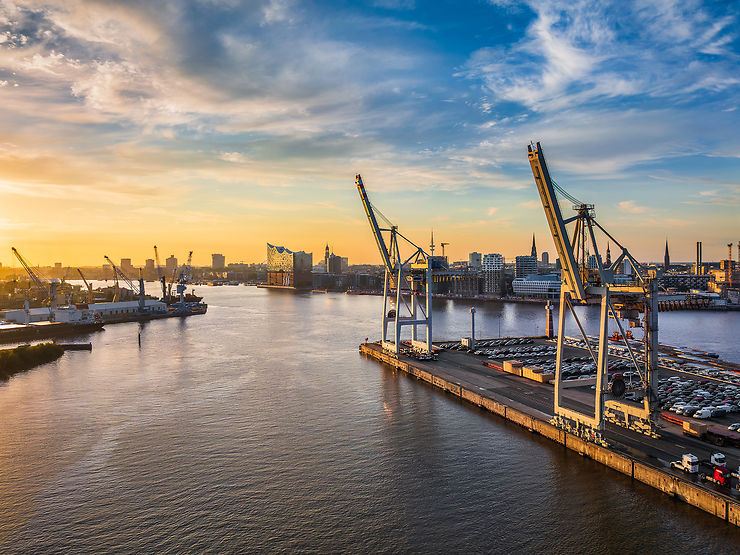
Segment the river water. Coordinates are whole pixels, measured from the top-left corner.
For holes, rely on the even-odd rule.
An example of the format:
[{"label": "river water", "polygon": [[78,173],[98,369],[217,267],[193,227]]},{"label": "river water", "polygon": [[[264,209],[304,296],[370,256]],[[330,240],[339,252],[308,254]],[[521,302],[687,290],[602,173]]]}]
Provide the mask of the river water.
[{"label": "river water", "polygon": [[[200,288],[210,306],[206,316],[109,326],[92,336],[93,352],[67,352],[61,359],[0,383],[0,550],[6,552],[254,552],[258,551],[369,552],[632,552],[730,553],[740,550],[740,530],[529,433],[360,356],[356,347],[367,336],[378,338],[380,298],[334,294],[295,294],[243,287]],[[740,313],[661,313],[661,342],[703,348],[740,362],[736,340]],[[545,311],[538,305],[478,303],[477,326],[483,336],[543,333]],[[435,338],[454,338],[469,333],[469,304],[438,300],[435,307]],[[586,310],[589,327],[595,330],[596,312]]]}]

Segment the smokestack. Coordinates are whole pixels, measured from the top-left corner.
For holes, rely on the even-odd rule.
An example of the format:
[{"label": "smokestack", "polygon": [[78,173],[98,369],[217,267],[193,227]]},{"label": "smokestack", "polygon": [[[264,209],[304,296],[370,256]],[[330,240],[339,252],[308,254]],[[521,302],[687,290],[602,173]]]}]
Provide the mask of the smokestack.
[{"label": "smokestack", "polygon": [[550,301],[548,301],[545,308],[546,310],[547,321],[546,322],[546,334],[547,338],[551,339],[554,337],[553,316],[553,307]]},{"label": "smokestack", "polygon": [[702,242],[700,241],[696,243],[696,274],[698,275],[702,273],[701,269],[702,261]]}]

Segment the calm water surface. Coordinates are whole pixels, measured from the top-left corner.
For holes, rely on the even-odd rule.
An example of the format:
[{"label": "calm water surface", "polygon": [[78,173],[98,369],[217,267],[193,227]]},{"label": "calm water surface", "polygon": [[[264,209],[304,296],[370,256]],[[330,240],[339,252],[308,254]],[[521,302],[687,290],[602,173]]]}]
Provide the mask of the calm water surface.
[{"label": "calm water surface", "polygon": [[[7,552],[358,551],[469,552],[634,552],[731,553],[740,550],[740,531],[601,466],[359,356],[357,346],[366,336],[377,337],[380,298],[339,295],[296,295],[243,287],[201,288],[209,305],[208,315],[179,320],[113,325],[91,336],[93,352],[67,352],[61,359],[0,384],[0,550]],[[670,313],[661,316],[662,342],[701,347],[740,362],[736,340],[740,314]],[[485,336],[543,333],[545,316],[541,305],[478,304],[477,327]],[[448,339],[468,333],[468,304],[440,300],[436,307],[435,336]],[[589,311],[589,326],[595,331],[596,315]]]}]

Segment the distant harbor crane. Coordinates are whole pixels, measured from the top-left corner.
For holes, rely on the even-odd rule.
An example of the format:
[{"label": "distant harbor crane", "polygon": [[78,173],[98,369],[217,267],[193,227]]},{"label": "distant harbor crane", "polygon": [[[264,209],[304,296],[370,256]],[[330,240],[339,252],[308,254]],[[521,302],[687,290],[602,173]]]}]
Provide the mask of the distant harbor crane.
[{"label": "distant harbor crane", "polygon": [[160,282],[162,290],[162,301],[165,302],[167,301],[166,277],[162,269],[158,252],[157,246],[154,244],[154,251],[155,255],[156,265],[158,280]]},{"label": "distant harbor crane", "polygon": [[[605,419],[648,435],[655,435],[655,413],[659,405],[654,389],[657,384],[658,354],[658,331],[657,280],[649,275],[627,250],[596,221],[594,205],[581,202],[555,183],[551,178],[540,143],[528,145],[528,156],[534,178],[561,264],[563,281],[561,288],[556,362],[554,411],[558,425],[591,440],[600,441]],[[562,368],[567,313],[572,314],[597,369],[595,403],[593,415],[564,406]],[[614,318],[623,339],[627,335],[620,320],[628,320],[630,327],[644,327],[644,357],[639,361],[628,340],[623,340],[631,361],[641,380],[643,397],[642,404],[622,402],[617,399],[624,394],[624,382],[615,378],[608,386],[608,318]],[[597,352],[595,352],[573,307],[596,299],[600,301],[601,311]],[[609,267],[602,263],[594,230],[599,230],[623,251]],[[628,284],[617,284],[614,277],[617,270],[626,258],[635,272],[636,281]],[[562,216],[556,191],[572,204],[577,215],[566,219]],[[589,268],[588,250],[589,245],[596,261],[596,268]],[[576,223],[572,236],[566,226],[571,223]]]},{"label": "distant harbor crane", "polygon": [[55,321],[56,301],[56,293],[59,280],[55,279],[50,280],[48,289],[45,283],[32,269],[30,265],[15,247],[10,247],[13,253],[29,276],[32,284],[40,293],[45,302],[49,302],[49,321]]},{"label": "distant harbor crane", "polygon": [[139,300],[139,308],[142,312],[145,308],[145,294],[143,277],[140,271],[139,281],[138,285],[134,284],[128,276],[117,266],[113,262],[107,255],[104,255],[105,260],[112,266],[115,276],[119,276],[129,287],[130,289]]},{"label": "distant harbor crane", "polygon": [[181,268],[177,283],[176,291],[179,297],[179,302],[184,303],[185,301],[185,294],[187,286],[192,280],[191,277],[191,267],[193,251],[189,251],[189,252],[186,264]]},{"label": "distant harbor crane", "polygon": [[[384,350],[396,355],[400,354],[402,326],[412,326],[411,346],[414,351],[424,356],[432,356],[432,258],[420,247],[401,234],[396,227],[371,204],[360,175],[356,174],[356,185],[385,268],[382,326],[382,345]],[[415,249],[407,258],[401,257],[399,238]],[[425,326],[425,341],[418,340],[418,326]],[[376,213],[385,221],[388,227],[382,229],[378,224]],[[392,342],[388,336],[388,323],[393,323],[393,331]],[[389,233],[389,246],[387,246],[383,233]]]},{"label": "distant harbor crane", "polygon": [[88,304],[94,304],[94,296],[92,284],[89,283],[86,279],[80,268],[76,268],[87,289],[87,300]]}]

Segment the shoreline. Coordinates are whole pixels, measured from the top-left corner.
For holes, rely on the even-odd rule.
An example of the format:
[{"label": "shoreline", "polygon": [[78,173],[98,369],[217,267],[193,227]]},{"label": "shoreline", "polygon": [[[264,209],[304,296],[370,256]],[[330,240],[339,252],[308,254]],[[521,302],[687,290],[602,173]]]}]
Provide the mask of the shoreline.
[{"label": "shoreline", "polygon": [[17,374],[26,372],[41,365],[58,360],[64,354],[65,350],[64,346],[53,343],[43,343],[31,346],[24,345],[10,349],[6,349],[0,350],[0,382],[8,381],[12,377]]}]

